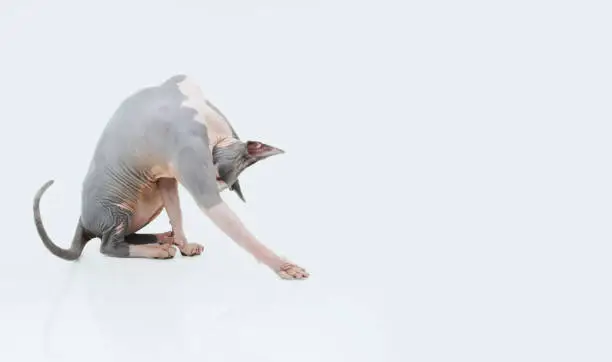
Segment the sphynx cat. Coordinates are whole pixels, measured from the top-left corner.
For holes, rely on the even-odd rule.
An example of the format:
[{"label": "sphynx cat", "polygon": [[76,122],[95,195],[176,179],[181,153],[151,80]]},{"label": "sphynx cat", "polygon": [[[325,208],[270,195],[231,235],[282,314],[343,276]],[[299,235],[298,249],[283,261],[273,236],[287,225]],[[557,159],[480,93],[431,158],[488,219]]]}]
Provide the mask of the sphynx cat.
[{"label": "sphynx cat", "polygon": [[[244,169],[265,158],[284,153],[281,149],[256,141],[241,142],[227,119],[204,95],[198,84],[187,75],[176,75],[159,84],[141,89],[125,99],[112,116],[101,135],[83,183],[81,199],[81,212],[70,248],[64,249],[53,243],[45,231],[40,214],[40,198],[55,180],[49,180],[39,189],[34,198],[34,219],[37,230],[45,246],[56,256],[66,260],[75,260],[79,258],[87,242],[94,238],[101,238],[100,252],[108,257],[169,259],[175,256],[174,244],[186,256],[199,255],[203,250],[203,245],[188,242],[184,231],[178,191],[179,183],[186,189],[203,213],[230,238],[260,262],[265,264],[282,278],[295,280],[309,278],[309,273],[297,265],[278,256],[255,237],[221,198],[220,193],[226,189],[233,191],[244,201],[238,177]],[[137,233],[158,216],[162,210],[166,210],[172,230],[161,234]]]}]

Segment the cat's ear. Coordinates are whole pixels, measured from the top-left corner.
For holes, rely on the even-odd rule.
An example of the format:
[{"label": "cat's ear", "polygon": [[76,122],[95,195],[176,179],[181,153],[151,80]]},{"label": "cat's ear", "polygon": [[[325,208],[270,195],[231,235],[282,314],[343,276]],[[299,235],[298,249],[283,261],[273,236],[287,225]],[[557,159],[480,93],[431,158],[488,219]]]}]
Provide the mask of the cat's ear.
[{"label": "cat's ear", "polygon": [[266,144],[258,141],[246,141],[246,151],[249,156],[256,159],[263,159],[271,156],[285,153],[283,150]]}]

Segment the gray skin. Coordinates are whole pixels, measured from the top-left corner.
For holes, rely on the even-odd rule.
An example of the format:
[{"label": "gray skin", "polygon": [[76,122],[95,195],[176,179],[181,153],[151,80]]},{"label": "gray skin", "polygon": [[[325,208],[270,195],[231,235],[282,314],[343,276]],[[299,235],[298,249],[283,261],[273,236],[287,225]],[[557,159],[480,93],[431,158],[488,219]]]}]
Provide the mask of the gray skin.
[{"label": "gray skin", "polygon": [[[82,187],[81,212],[70,248],[64,249],[53,243],[44,229],[40,213],[40,198],[54,181],[48,181],[37,192],[34,199],[34,219],[37,230],[44,244],[52,254],[66,260],[75,260],[79,258],[87,242],[94,238],[101,238],[100,252],[108,257],[169,259],[174,256],[174,245],[178,246],[183,255],[198,255],[204,249],[200,245],[187,243],[182,228],[182,219],[178,197],[178,183],[185,188],[200,208],[225,234],[284,279],[303,279],[310,276],[304,269],[278,256],[255,238],[221,198],[220,192],[227,187],[245,201],[237,177],[248,167],[268,157],[285,152],[258,141],[241,141],[225,116],[198,92],[181,88],[183,83],[194,87],[187,76],[179,75],[170,78],[161,84],[141,89],[122,102],[105,127],[98,142]],[[136,233],[157,217],[165,207],[173,230],[163,234],[142,234]],[[211,135],[210,127],[229,129],[229,134]],[[202,122],[203,104],[214,116]]]}]

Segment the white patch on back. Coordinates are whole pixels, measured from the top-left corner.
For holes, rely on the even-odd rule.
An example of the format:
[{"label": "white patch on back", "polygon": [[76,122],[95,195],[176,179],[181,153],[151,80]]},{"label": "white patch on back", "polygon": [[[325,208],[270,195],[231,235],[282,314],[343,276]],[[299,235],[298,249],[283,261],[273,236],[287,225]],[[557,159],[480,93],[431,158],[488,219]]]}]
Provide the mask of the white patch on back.
[{"label": "white patch on back", "polygon": [[195,120],[203,124],[207,127],[209,139],[209,144],[213,145],[219,138],[232,137],[232,132],[230,127],[220,114],[219,114],[207,104],[207,100],[201,89],[194,80],[187,76],[182,82],[178,83],[178,87],[181,92],[187,99],[183,102],[181,106],[193,109],[197,112]]},{"label": "white patch on back", "polygon": [[[207,99],[201,89],[193,79],[186,76],[184,80],[178,83],[179,91],[187,98],[180,106],[194,109],[197,113],[194,119],[207,127],[209,146],[211,152],[217,141],[225,138],[229,138],[233,137],[231,128],[221,115],[208,105]],[[167,170],[161,168],[156,170],[161,177],[175,177],[173,168]],[[228,185],[222,181],[217,181],[217,186],[220,192],[228,188]],[[216,174],[218,177],[218,169]]]}]

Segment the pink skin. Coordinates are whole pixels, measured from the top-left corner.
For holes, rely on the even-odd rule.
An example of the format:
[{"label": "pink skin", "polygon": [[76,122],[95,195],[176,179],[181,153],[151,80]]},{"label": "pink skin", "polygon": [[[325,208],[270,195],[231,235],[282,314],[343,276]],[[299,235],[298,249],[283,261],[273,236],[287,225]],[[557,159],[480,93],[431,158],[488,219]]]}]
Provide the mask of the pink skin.
[{"label": "pink skin", "polygon": [[186,239],[184,236],[181,238],[175,238],[175,231],[167,231],[167,232],[156,234],[158,242],[161,244],[173,245],[177,245],[183,255],[190,256],[200,255],[204,251],[204,246],[196,243],[186,243]]},{"label": "pink skin", "polygon": [[[283,279],[307,279],[310,275],[302,268],[276,255],[268,248],[257,240],[246,228],[234,212],[230,209],[226,203],[222,203],[208,210],[202,210],[223,232],[258,260],[272,269]],[[183,255],[199,255],[203,250],[203,246],[195,243],[188,243],[183,230],[182,217],[178,192],[178,181],[173,178],[162,178],[158,180],[158,185],[173,231],[158,234],[159,240],[166,244],[176,244]]]},{"label": "pink skin", "polygon": [[224,201],[209,209],[201,209],[213,222],[218,227],[235,242],[255,257],[258,261],[263,263],[276,272],[282,279],[305,279],[309,277],[309,273],[302,268],[278,256],[254,237],[248,230],[233,211],[228,206]]},{"label": "pink skin", "polygon": [[182,218],[182,214],[180,206],[180,202],[178,192],[178,183],[176,179],[172,178],[160,178],[157,183],[164,205],[167,214],[172,228],[171,232],[161,234],[161,240],[177,246],[183,255],[199,255],[204,249],[202,245],[195,243],[188,243],[183,229]]},{"label": "pink skin", "polygon": [[[208,210],[201,210],[228,236],[257,259],[272,269],[283,279],[306,279],[310,275],[302,268],[278,256],[254,237],[224,201],[222,203]],[[183,255],[199,255],[203,250],[203,246],[195,243],[188,243],[182,226],[182,216],[178,192],[178,181],[173,178],[166,177],[158,179],[158,187],[173,231],[164,233],[158,235],[160,241],[164,242],[164,245],[176,244]],[[156,252],[165,255],[169,252],[165,250]]]},{"label": "pink skin", "polygon": [[[280,257],[260,242],[244,225],[238,217],[228,206],[225,202],[221,203],[209,209],[202,209],[202,212],[210,218],[216,226],[220,228],[225,234],[259,261],[269,267],[283,279],[305,279],[309,277],[309,273],[299,266]],[[154,258],[170,258],[174,256],[175,251],[172,245],[177,245],[182,254],[190,256],[202,254],[204,247],[195,243],[188,243],[182,226],[182,216],[178,192],[178,181],[172,177],[163,177],[158,179],[157,187],[170,221],[173,231],[157,234],[158,240],[162,243],[155,245],[130,245],[130,255]],[[150,220],[150,215],[145,218]],[[143,206],[149,206],[145,202]]]},{"label": "pink skin", "polygon": [[175,248],[170,244],[152,244],[150,245],[130,245],[130,256],[137,257],[151,258],[158,259],[166,259],[171,258],[175,256]]}]

